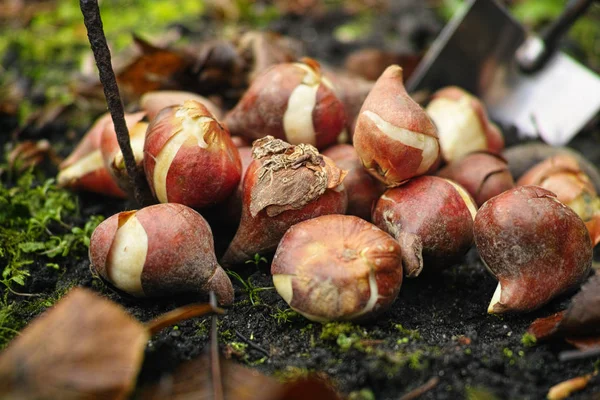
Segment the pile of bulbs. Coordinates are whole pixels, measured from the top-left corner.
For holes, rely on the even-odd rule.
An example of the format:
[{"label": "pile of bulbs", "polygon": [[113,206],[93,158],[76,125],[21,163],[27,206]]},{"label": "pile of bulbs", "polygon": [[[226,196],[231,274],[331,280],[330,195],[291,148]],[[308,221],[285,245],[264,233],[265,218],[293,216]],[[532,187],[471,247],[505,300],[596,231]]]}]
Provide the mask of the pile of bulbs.
[{"label": "pile of bulbs", "polygon": [[[122,212],[107,219],[93,233],[89,252],[92,271],[120,290],[135,296],[161,296],[181,293],[214,291],[224,306],[233,303],[233,285],[221,266],[240,269],[253,255],[275,253],[271,267],[275,288],[290,307],[313,321],[368,320],[389,308],[399,293],[403,277],[428,279],[459,261],[475,242],[483,263],[499,282],[488,309],[490,313],[525,312],[537,309],[555,297],[578,286],[590,273],[593,246],[600,240],[600,202],[593,184],[574,158],[562,155],[545,161],[521,177],[516,187],[502,152],[504,146],[501,131],[489,120],[480,101],[456,86],[435,92],[424,110],[404,90],[401,67],[390,65],[367,93],[353,93],[353,85],[336,84],[336,74],[327,73],[312,59],[274,65],[257,76],[235,108],[225,115],[206,99],[191,93],[153,92],[141,98],[143,111],[126,116],[138,169],[143,169],[149,187],[158,204],[135,211]],[[132,192],[109,115],[99,119],[61,168],[57,181],[66,187],[89,189],[107,195],[125,196]],[[210,226],[201,214],[208,213],[222,225],[237,225],[237,232],[218,263]],[[346,138],[354,144],[339,144]]]}]

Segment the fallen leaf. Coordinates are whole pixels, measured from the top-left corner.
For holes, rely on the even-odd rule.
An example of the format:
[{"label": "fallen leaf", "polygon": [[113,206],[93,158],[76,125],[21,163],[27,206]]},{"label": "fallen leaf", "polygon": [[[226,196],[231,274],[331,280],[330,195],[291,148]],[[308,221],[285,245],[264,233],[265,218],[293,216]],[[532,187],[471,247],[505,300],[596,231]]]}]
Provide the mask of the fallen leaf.
[{"label": "fallen leaf", "polygon": [[586,337],[600,335],[600,275],[595,274],[582,286],[581,291],[574,296],[569,306],[566,310],[545,318],[541,318],[534,321],[529,327],[528,332],[534,335],[538,341],[548,339],[560,337],[582,336]]},{"label": "fallen leaf", "polygon": [[97,398],[125,398],[132,389],[142,361],[144,350],[149,334],[145,326],[131,317],[119,306],[83,288],[75,288],[51,309],[30,323],[0,356],[0,398],[86,399]]},{"label": "fallen leaf", "polygon": [[157,47],[142,39],[134,35],[134,41],[140,52],[128,65],[116,74],[120,89],[122,89],[128,97],[136,98],[147,92],[162,89],[179,89],[185,86],[185,80],[181,77],[185,75],[185,70],[189,68],[192,64],[193,60],[182,52],[177,51],[169,48],[163,48]]},{"label": "fallen leaf", "polygon": [[[300,379],[283,384],[272,378],[266,376],[255,370],[250,369],[231,361],[221,358],[221,374],[223,381],[224,398],[234,400],[303,400],[307,399],[318,400],[340,400],[339,396],[331,386],[324,380],[314,377]],[[151,400],[178,400],[212,398],[212,388],[209,359],[207,355],[185,363],[172,374],[163,378],[159,382],[144,386],[140,392],[140,398]]]},{"label": "fallen leaf", "polygon": [[21,399],[125,399],[133,388],[142,363],[145,346],[150,336],[165,327],[186,319],[211,312],[224,312],[208,304],[189,305],[169,312],[146,324],[142,324],[133,318],[120,306],[84,288],[74,288],[52,308],[30,323],[0,356],[0,398]]}]

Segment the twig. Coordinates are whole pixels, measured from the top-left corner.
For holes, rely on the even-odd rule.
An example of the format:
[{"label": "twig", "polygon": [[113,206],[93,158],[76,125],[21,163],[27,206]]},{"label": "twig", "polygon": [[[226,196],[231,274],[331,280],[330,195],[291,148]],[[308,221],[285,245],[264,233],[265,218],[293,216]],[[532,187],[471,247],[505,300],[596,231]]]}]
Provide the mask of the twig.
[{"label": "twig", "polygon": [[424,384],[416,388],[401,396],[399,400],[413,400],[418,398],[427,392],[431,390],[439,384],[439,377],[433,377]]},{"label": "twig", "polygon": [[[211,318],[211,331],[210,356],[211,372],[213,392],[214,393],[213,400],[224,400],[224,396],[222,382],[219,350],[217,332],[217,316],[213,315]],[[211,306],[217,308],[216,294],[211,291],[210,294],[210,302]]]},{"label": "twig", "polygon": [[137,168],[130,141],[129,134],[124,117],[124,109],[120,96],[114,72],[111,65],[111,57],[104,32],[97,0],[80,0],[80,6],[84,19],[84,23],[87,29],[89,42],[99,71],[99,76],[114,126],[118,143],[123,155],[127,173],[131,181],[136,201],[143,207],[151,202],[146,185],[145,178]]},{"label": "twig", "polygon": [[580,351],[581,350],[574,350],[564,351],[559,354],[559,360],[563,362],[566,361],[576,360],[583,359],[596,356],[600,356],[600,347],[596,347]]},{"label": "twig", "polygon": [[270,357],[270,353],[265,349],[257,345],[249,339],[242,335],[239,331],[235,330],[236,335],[243,341],[249,345],[252,348],[264,354],[268,357]]},{"label": "twig", "polygon": [[153,320],[149,321],[146,326],[150,333],[153,335],[166,327],[173,325],[177,322],[210,313],[221,314],[225,314],[224,310],[212,304],[194,304],[190,305],[184,306],[161,315]]}]

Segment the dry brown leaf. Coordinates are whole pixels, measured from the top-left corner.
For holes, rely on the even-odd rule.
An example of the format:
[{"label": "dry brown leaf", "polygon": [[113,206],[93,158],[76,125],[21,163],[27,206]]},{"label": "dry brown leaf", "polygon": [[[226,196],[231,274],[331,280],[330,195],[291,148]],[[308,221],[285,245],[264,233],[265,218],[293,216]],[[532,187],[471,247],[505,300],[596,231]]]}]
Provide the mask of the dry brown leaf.
[{"label": "dry brown leaf", "polygon": [[186,69],[190,67],[193,61],[181,52],[167,48],[158,48],[138,37],[134,37],[134,41],[138,47],[140,54],[123,69],[117,73],[117,77],[120,88],[128,95],[135,98],[147,92],[162,89],[177,89],[184,87],[184,82],[179,82],[178,75],[183,73]]},{"label": "dry brown leaf", "polygon": [[165,327],[182,320],[212,312],[222,313],[222,310],[208,304],[197,304],[185,306],[167,313],[146,324],[137,321],[118,305],[85,288],[74,288],[52,308],[30,323],[0,356],[0,398],[21,399],[125,399],[133,388],[142,363],[145,346],[150,336]]},{"label": "dry brown leaf", "polygon": [[[224,399],[231,400],[340,400],[339,396],[331,386],[323,380],[313,377],[306,378],[283,384],[272,378],[266,376],[257,371],[227,360],[221,359],[224,395]],[[140,398],[151,400],[184,400],[209,399],[213,398],[209,360],[208,356],[203,356],[184,364],[172,375],[162,379],[157,383],[144,386],[140,393]]]},{"label": "dry brown leaf", "polygon": [[114,399],[125,398],[132,389],[142,361],[144,350],[149,334],[145,326],[131,317],[119,306],[86,289],[76,287],[51,309],[28,325],[0,356],[0,398],[45,399],[88,399],[107,398]]},{"label": "dry brown leaf", "polygon": [[559,337],[582,336],[593,336],[600,335],[600,275],[595,274],[583,285],[580,292],[574,296],[569,306],[566,310],[545,318],[541,318],[534,321],[529,328],[528,332],[534,335],[537,340],[542,340]]}]

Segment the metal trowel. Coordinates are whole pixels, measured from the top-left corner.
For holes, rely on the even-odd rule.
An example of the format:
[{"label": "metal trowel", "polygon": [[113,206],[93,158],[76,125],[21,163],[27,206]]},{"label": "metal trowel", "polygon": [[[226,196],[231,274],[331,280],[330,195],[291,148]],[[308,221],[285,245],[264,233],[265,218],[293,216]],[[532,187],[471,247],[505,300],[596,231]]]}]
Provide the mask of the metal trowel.
[{"label": "metal trowel", "polygon": [[551,145],[563,145],[569,142],[600,109],[600,77],[565,54],[556,50],[560,38],[578,17],[585,12],[593,0],[573,0],[568,3],[562,15],[539,36],[532,35],[496,0],[468,0],[443,30],[407,82],[409,92],[424,90],[432,92],[444,86],[455,85],[463,88],[480,97],[486,105],[490,116],[505,127],[515,127],[521,137],[539,137]]}]

